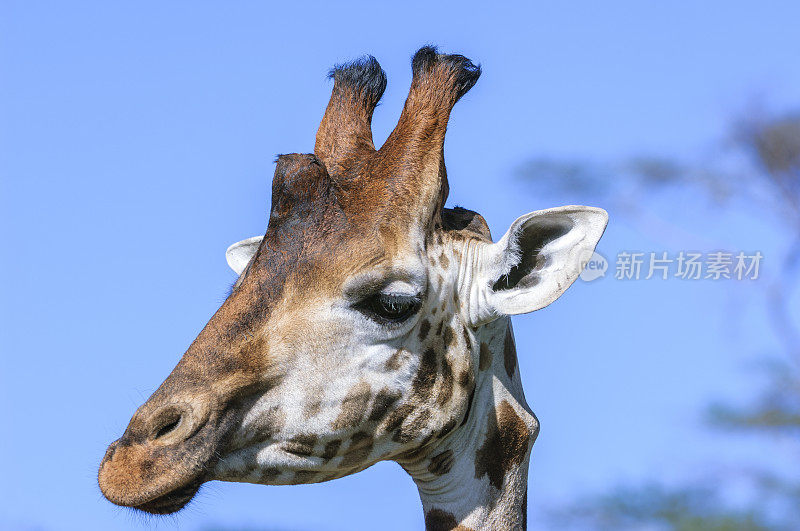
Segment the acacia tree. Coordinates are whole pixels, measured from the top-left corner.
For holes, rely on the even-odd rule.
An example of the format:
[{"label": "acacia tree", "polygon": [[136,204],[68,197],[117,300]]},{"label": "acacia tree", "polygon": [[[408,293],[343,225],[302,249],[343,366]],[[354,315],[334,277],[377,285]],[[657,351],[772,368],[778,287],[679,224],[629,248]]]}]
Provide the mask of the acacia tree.
[{"label": "acacia tree", "polygon": [[[791,304],[797,302],[797,284],[800,278],[800,113],[764,117],[750,112],[750,117],[735,122],[728,137],[708,160],[685,162],[659,157],[639,157],[613,165],[536,158],[520,166],[517,174],[539,193],[609,205],[613,211],[638,227],[667,237],[671,227],[652,214],[654,199],[664,191],[691,194],[703,193],[719,208],[748,205],[756,216],[772,215],[775,229],[785,237],[785,250],[767,282],[761,283],[768,320],[781,350],[760,358],[765,377],[757,399],[744,406],[722,403],[710,404],[703,413],[709,429],[751,434],[764,439],[764,444],[774,444],[776,437],[793,446],[795,458],[800,457],[800,317]],[[667,487],[658,483],[620,487],[599,495],[589,495],[567,507],[554,510],[551,516],[558,527],[617,529],[646,527],[685,530],[796,529],[800,518],[800,481],[757,468],[738,466],[725,468],[740,481],[746,481],[754,493],[750,505],[735,507],[725,501],[719,477],[700,478],[682,487]]]}]

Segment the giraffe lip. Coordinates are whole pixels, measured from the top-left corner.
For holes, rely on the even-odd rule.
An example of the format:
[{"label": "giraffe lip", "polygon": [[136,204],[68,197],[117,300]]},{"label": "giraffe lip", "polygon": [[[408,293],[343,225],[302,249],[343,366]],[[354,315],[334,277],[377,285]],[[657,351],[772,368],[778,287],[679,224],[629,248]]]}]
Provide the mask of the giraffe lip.
[{"label": "giraffe lip", "polygon": [[134,506],[133,508],[139,510],[152,514],[159,515],[164,515],[174,513],[184,508],[194,497],[202,484],[202,481],[195,481],[191,483],[167,493],[145,503]]}]

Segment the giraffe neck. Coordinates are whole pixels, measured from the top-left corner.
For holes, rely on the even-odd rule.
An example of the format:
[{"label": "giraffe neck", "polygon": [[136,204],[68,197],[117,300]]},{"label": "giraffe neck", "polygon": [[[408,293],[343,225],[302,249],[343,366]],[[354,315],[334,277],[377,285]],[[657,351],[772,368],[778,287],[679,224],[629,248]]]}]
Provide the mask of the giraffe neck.
[{"label": "giraffe neck", "polygon": [[[477,334],[476,352],[481,346],[491,352],[491,359],[483,370],[477,370],[476,386],[469,414],[463,425],[442,442],[416,456],[399,462],[412,477],[419,490],[425,516],[426,530],[517,530],[526,528],[527,478],[530,450],[538,432],[538,421],[526,404],[521,387],[509,320],[501,319],[482,334]],[[481,365],[476,355],[476,369]]]}]

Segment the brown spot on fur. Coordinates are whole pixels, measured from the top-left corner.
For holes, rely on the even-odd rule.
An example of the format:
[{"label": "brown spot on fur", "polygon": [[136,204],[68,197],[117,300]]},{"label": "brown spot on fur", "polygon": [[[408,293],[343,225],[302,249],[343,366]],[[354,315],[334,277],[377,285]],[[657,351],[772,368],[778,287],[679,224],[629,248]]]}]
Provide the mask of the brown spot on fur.
[{"label": "brown spot on fur", "polygon": [[362,381],[352,387],[345,397],[342,404],[340,413],[331,426],[333,430],[340,430],[353,427],[359,424],[364,416],[367,405],[371,397],[371,386],[366,382]]},{"label": "brown spot on fur", "polygon": [[467,328],[465,326],[462,330],[462,334],[465,342],[466,350],[471,353],[473,347],[472,344],[472,340],[469,332]]},{"label": "brown spot on fur", "polygon": [[274,481],[281,474],[281,470],[275,467],[270,467],[263,470],[260,477],[260,482],[264,483],[268,483]]},{"label": "brown spot on fur", "polygon": [[374,442],[374,438],[371,434],[364,432],[359,432],[353,435],[350,445],[346,451],[343,459],[340,465],[342,467],[348,467],[356,465],[361,465],[365,459],[369,456],[372,450]]},{"label": "brown spot on fur", "polygon": [[453,329],[449,324],[444,329],[444,333],[443,337],[444,343],[446,347],[450,347],[454,344],[455,335]]},{"label": "brown spot on fur", "polygon": [[354,450],[364,448],[372,445],[374,441],[371,434],[363,431],[361,431],[354,434],[351,439],[350,445],[347,451]]},{"label": "brown spot on fur", "polygon": [[385,422],[384,429],[385,432],[389,433],[393,432],[399,428],[407,417],[414,411],[414,407],[409,404],[403,404],[389,415]]},{"label": "brown spot on fur", "polygon": [[284,427],[286,419],[285,413],[278,406],[274,406],[269,409],[265,415],[261,416],[255,424],[248,426],[246,433],[246,437],[256,443],[267,441],[274,438]]},{"label": "brown spot on fur", "polygon": [[452,367],[447,358],[443,356],[442,361],[441,374],[442,376],[437,399],[437,403],[443,406],[448,403],[453,393],[454,381]]},{"label": "brown spot on fur", "polygon": [[469,388],[472,382],[472,375],[470,369],[464,369],[459,373],[458,381],[459,385],[465,388]]},{"label": "brown spot on fur", "polygon": [[329,460],[336,456],[341,445],[342,441],[338,439],[335,439],[328,442],[325,446],[322,455],[322,459]]},{"label": "brown spot on fur", "polygon": [[387,388],[383,388],[375,398],[371,411],[368,417],[368,421],[380,421],[385,417],[401,397],[400,393],[396,391],[392,391]]},{"label": "brown spot on fur", "polygon": [[424,352],[416,375],[412,383],[412,388],[415,395],[423,397],[427,397],[433,389],[436,380],[437,372],[437,357],[434,349],[428,348]]},{"label": "brown spot on fur", "polygon": [[289,440],[286,446],[286,450],[296,455],[303,456],[308,456],[312,455],[318,438],[313,434],[300,434]]},{"label": "brown spot on fur", "polygon": [[486,438],[483,445],[476,451],[475,462],[475,476],[477,480],[486,475],[488,476],[490,484],[497,489],[501,488],[506,474],[514,467],[522,463],[527,455],[531,435],[526,425],[507,400],[503,400],[497,408],[494,415],[489,415]]},{"label": "brown spot on fur", "polygon": [[443,312],[446,310],[447,304],[447,299],[443,300],[440,307]]},{"label": "brown spot on fur", "polygon": [[444,324],[444,320],[440,321],[437,327],[437,329],[435,333],[436,336],[441,336],[443,331]]},{"label": "brown spot on fur", "polygon": [[470,528],[460,525],[453,514],[437,508],[433,508],[428,511],[425,516],[425,526],[426,531],[474,531]]},{"label": "brown spot on fur", "polygon": [[404,352],[402,348],[394,352],[391,357],[386,360],[385,365],[385,369],[388,371],[395,371],[401,367],[404,356]]},{"label": "brown spot on fur", "polygon": [[393,438],[394,442],[407,443],[417,438],[426,428],[431,416],[431,412],[426,409],[422,409],[416,417],[409,420],[408,419],[403,423],[398,431],[394,434]]},{"label": "brown spot on fur", "polygon": [[439,261],[444,269],[446,269],[450,266],[450,261],[446,254],[442,252],[439,257]]},{"label": "brown spot on fur", "polygon": [[479,363],[479,369],[482,371],[488,369],[491,364],[492,360],[492,353],[490,349],[486,343],[482,342],[480,346]]},{"label": "brown spot on fur", "polygon": [[504,365],[509,378],[513,377],[516,367],[517,360],[513,334],[509,325],[507,329],[504,344]]},{"label": "brown spot on fur", "polygon": [[429,333],[431,328],[431,324],[427,319],[423,319],[420,325],[418,336],[419,341],[424,341]]},{"label": "brown spot on fur", "polygon": [[435,475],[443,475],[449,472],[452,467],[453,461],[453,451],[449,449],[431,458],[430,462],[427,468],[429,472]]}]

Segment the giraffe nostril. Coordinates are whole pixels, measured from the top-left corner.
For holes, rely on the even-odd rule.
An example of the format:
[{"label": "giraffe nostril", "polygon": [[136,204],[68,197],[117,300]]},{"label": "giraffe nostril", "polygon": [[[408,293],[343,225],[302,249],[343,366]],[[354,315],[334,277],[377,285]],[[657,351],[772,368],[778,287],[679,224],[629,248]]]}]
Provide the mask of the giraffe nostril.
[{"label": "giraffe nostril", "polygon": [[179,417],[176,419],[168,422],[156,430],[154,435],[154,439],[158,439],[170,433],[175,430],[180,423],[182,417]]},{"label": "giraffe nostril", "polygon": [[210,409],[206,402],[197,401],[193,404],[185,402],[174,402],[163,406],[150,415],[142,432],[149,442],[159,445],[169,445],[182,442],[193,436],[207,422]]},{"label": "giraffe nostril", "polygon": [[172,410],[165,414],[159,415],[159,419],[154,425],[151,431],[151,440],[158,440],[172,433],[181,425],[185,415],[181,411]]}]

